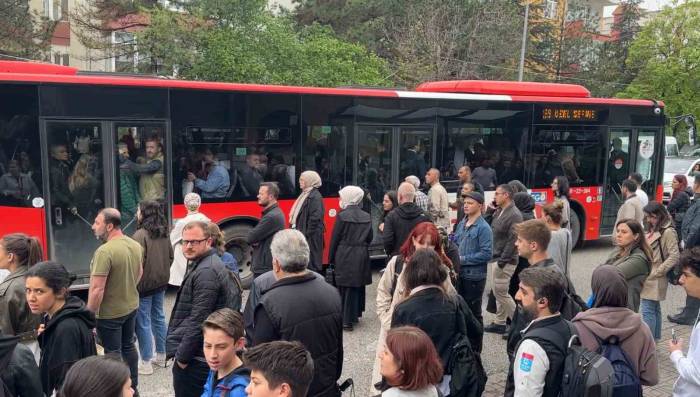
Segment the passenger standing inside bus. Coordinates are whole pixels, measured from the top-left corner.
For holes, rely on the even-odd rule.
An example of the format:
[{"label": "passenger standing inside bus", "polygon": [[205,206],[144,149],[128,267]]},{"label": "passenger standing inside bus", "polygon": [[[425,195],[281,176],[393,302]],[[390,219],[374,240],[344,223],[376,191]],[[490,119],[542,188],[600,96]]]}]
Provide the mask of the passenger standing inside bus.
[{"label": "passenger standing inside bus", "polygon": [[252,270],[254,279],[266,272],[272,270],[272,259],[270,250],[270,246],[273,236],[279,231],[285,228],[284,216],[278,205],[277,201],[279,194],[279,189],[275,183],[265,182],[259,186],[258,203],[263,208],[262,217],[258,223],[250,232],[247,237],[247,243],[253,246],[252,263]]},{"label": "passenger standing inside bus", "polygon": [[170,276],[169,285],[180,286],[184,277],[186,271],[187,261],[182,251],[182,231],[185,225],[193,221],[210,222],[210,218],[198,211],[201,205],[201,197],[195,193],[188,193],[184,198],[184,204],[187,210],[187,215],[176,222],[174,227],[170,234],[170,242],[173,248],[174,258],[170,270]]},{"label": "passenger standing inside bus", "polygon": [[28,273],[26,281],[26,295],[29,306],[33,313],[44,316],[40,329],[39,342],[41,349],[40,372],[41,384],[46,396],[51,396],[60,389],[66,374],[72,365],[79,360],[97,354],[93,330],[96,324],[95,315],[88,310],[82,300],[69,294],[69,287],[76,277],[69,273],[63,265],[55,262],[41,262],[31,268]]},{"label": "passenger standing inside bus", "polygon": [[561,226],[571,230],[570,217],[570,204],[569,200],[570,192],[570,188],[568,178],[565,176],[558,176],[553,179],[551,186],[553,192],[556,200],[562,203],[562,219]]},{"label": "passenger standing inside bus", "polygon": [[317,172],[308,170],[301,173],[299,180],[299,184],[302,192],[293,205],[290,211],[289,218],[289,223],[291,228],[299,230],[306,238],[309,245],[310,253],[309,269],[320,273],[323,271],[322,264],[323,260],[324,236],[325,227],[324,218],[325,209],[324,211],[323,199],[318,189],[322,184],[321,178]]},{"label": "passenger standing inside bus", "polygon": [[[73,212],[76,210],[73,202],[73,198],[69,189],[69,179],[71,172],[71,167],[67,145],[61,143],[51,145],[50,152],[51,158],[49,163],[51,194],[51,202],[54,212],[58,207],[60,216],[64,216],[63,211]],[[55,223],[55,226],[62,226],[64,223]]]},{"label": "passenger standing inside bus", "polygon": [[365,308],[365,286],[372,284],[372,279],[368,246],[371,242],[373,237],[371,220],[370,215],[362,210],[359,206],[364,196],[364,191],[356,186],[347,186],[339,191],[341,210],[336,219],[331,239],[329,255],[329,263],[334,264],[336,286],[341,294],[343,309],[343,329],[352,330],[354,325],[358,322]]},{"label": "passenger standing inside bus", "polygon": [[139,306],[139,294],[137,286],[143,272],[142,263],[143,251],[140,244],[124,234],[121,229],[121,214],[115,208],[105,208],[96,216],[92,229],[96,238],[104,242],[95,252],[90,267],[90,281],[87,308],[95,314],[97,319],[97,332],[106,353],[114,353],[120,355],[130,368],[132,387],[137,391],[138,381],[138,355],[134,342],[137,310]]},{"label": "passenger standing inside bus", "polygon": [[29,175],[20,172],[19,162],[16,160],[11,160],[8,164],[8,172],[0,177],[0,196],[3,197],[2,203],[24,206],[30,206],[32,198],[40,196],[38,189],[36,185]]},{"label": "passenger standing inside bus", "polygon": [[129,159],[129,151],[127,143],[119,143],[118,146],[119,160],[120,158],[119,174],[120,212],[124,218],[129,220],[133,219],[138,208],[139,194],[135,176],[126,163],[125,160]]},{"label": "passenger standing inside bus", "polygon": [[156,136],[152,136],[147,138],[145,147],[147,160],[146,164],[137,164],[128,159],[124,162],[132,171],[140,175],[139,182],[140,195],[143,200],[156,200],[165,198],[165,187],[164,158],[160,138]]},{"label": "passenger standing inside bus", "polygon": [[431,186],[428,195],[430,200],[429,207],[429,212],[433,221],[438,226],[442,227],[446,230],[452,230],[449,213],[449,204],[446,190],[440,183],[440,174],[439,170],[435,168],[431,168],[426,175],[426,182]]},{"label": "passenger standing inside bus", "polygon": [[40,322],[40,317],[32,313],[27,304],[25,289],[25,281],[26,275],[30,268],[42,259],[42,250],[39,240],[35,237],[19,233],[5,235],[0,241],[0,269],[10,270],[10,274],[0,283],[0,333],[7,335],[19,336],[21,342],[30,347],[36,358],[40,357],[36,331]]},{"label": "passenger standing inside bus", "polygon": [[[161,205],[155,201],[141,201],[137,213],[137,222],[138,228],[132,237],[143,247],[143,274],[137,286],[139,294],[139,306],[136,321],[136,335],[138,340],[141,359],[139,367],[139,374],[148,375],[153,373],[152,363],[160,367],[165,367],[165,340],[167,331],[164,312],[164,299],[170,273],[170,266],[174,257],[174,253],[168,237],[168,227],[167,220]],[[153,343],[155,339],[156,358],[153,362]]]},{"label": "passenger standing inside bus", "polygon": [[103,204],[98,198],[98,191],[99,183],[95,175],[91,175],[89,168],[92,156],[85,154],[76,163],[72,173],[69,178],[69,190],[74,200],[74,204],[78,214],[84,218],[91,219],[96,215],[97,208]]}]

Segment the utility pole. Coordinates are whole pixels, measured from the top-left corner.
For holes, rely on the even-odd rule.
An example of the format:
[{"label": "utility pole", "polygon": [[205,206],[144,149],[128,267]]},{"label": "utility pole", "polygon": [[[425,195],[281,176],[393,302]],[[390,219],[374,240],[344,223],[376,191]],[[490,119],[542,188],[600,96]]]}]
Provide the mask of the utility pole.
[{"label": "utility pole", "polygon": [[518,72],[518,81],[522,81],[523,79],[524,66],[528,35],[529,6],[530,6],[529,0],[526,0],[522,39],[520,59],[519,67]]}]

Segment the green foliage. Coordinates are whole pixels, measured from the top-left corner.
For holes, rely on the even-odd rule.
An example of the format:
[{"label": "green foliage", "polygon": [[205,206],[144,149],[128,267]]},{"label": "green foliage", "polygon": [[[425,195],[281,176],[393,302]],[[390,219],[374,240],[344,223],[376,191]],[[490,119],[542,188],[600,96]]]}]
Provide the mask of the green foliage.
[{"label": "green foliage", "polygon": [[16,57],[33,59],[37,60],[42,59],[48,54],[52,34],[55,27],[55,22],[50,21],[46,18],[41,17],[30,9],[28,0],[6,0],[0,6],[0,53]]},{"label": "green foliage", "polygon": [[687,114],[700,115],[700,29],[700,2],[690,1],[671,8],[667,7],[644,26],[629,50],[628,67],[636,69],[638,73],[632,82],[619,96],[629,98],[651,98],[664,101],[666,105],[666,114],[672,116]]},{"label": "green foliage", "polygon": [[336,38],[331,29],[314,25],[298,29],[291,19],[273,15],[264,9],[265,1],[252,1],[242,0],[227,2],[211,0],[199,0],[183,3],[188,13],[182,13],[156,8],[150,11],[151,25],[138,35],[139,48],[158,62],[164,72],[175,72],[180,77],[189,79],[252,83],[321,86],[354,85],[385,85],[388,72],[386,63],[359,44],[349,43]]}]

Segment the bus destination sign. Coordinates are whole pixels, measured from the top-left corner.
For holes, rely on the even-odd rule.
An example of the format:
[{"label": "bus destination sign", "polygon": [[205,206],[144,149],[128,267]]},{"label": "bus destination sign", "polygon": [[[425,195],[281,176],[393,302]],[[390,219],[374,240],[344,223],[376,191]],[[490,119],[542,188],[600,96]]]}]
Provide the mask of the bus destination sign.
[{"label": "bus destination sign", "polygon": [[598,113],[596,109],[574,108],[564,108],[544,107],[542,110],[542,120],[557,121],[597,121],[598,117]]}]

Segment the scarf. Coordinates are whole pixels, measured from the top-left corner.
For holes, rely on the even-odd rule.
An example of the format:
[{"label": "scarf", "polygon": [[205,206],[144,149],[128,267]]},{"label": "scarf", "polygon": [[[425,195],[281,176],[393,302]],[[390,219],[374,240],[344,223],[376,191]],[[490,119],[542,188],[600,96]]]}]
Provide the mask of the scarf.
[{"label": "scarf", "polygon": [[602,265],[595,269],[591,277],[591,287],[594,298],[592,307],[627,307],[628,293],[628,287],[624,276],[618,268],[612,265]]},{"label": "scarf", "polygon": [[339,191],[340,200],[340,204],[341,209],[345,209],[350,205],[357,205],[361,202],[364,197],[364,191],[359,187],[350,185],[343,188]]},{"label": "scarf", "polygon": [[320,176],[317,172],[308,170],[301,173],[300,178],[304,182],[306,186],[291,208],[290,213],[289,222],[292,228],[296,228],[296,223],[298,216],[305,201],[313,189],[319,188],[322,184]]}]

